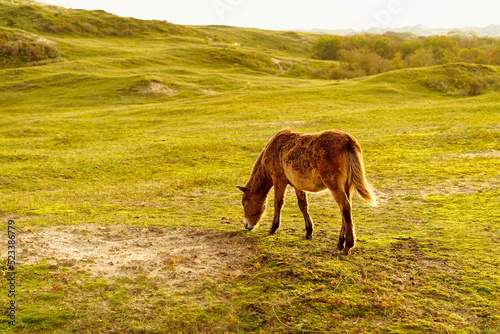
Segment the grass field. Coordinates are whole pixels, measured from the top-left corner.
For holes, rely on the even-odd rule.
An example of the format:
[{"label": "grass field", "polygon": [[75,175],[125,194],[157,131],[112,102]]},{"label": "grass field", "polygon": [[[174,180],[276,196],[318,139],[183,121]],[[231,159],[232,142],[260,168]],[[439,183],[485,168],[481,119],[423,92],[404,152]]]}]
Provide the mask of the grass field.
[{"label": "grass field", "polygon": [[[283,333],[500,333],[500,96],[498,67],[460,64],[394,71],[371,77],[340,81],[314,79],[317,73],[335,63],[308,59],[314,35],[222,27],[177,27],[163,23],[124,22],[131,30],[122,36],[110,31],[108,20],[127,20],[100,13],[76,13],[32,4],[31,16],[13,15],[14,24],[4,18],[19,5],[1,4],[1,33],[30,39],[27,43],[49,45],[59,52],[57,57],[29,63],[20,58],[4,62],[0,74],[0,222],[6,226],[10,218],[25,232],[18,232],[17,325],[9,326],[7,316],[1,317],[0,331],[8,333]],[[363,146],[366,173],[381,201],[375,209],[355,199],[352,207],[358,242],[351,256],[341,256],[335,246],[342,219],[330,193],[309,194],[310,212],[316,226],[314,240],[304,240],[305,227],[292,190],[287,194],[282,226],[276,236],[266,235],[272,219],[272,195],[260,228],[252,232],[243,231],[241,193],[234,187],[247,182],[255,159],[273,134],[284,127],[308,133],[336,128],[354,135]],[[61,26],[57,34],[44,30],[46,20]],[[481,95],[469,96],[478,81],[481,85]],[[47,255],[46,250],[59,247],[63,255]],[[8,305],[7,292],[2,288],[1,304]],[[93,27],[78,25],[79,19],[93,22]],[[116,273],[106,265],[114,261]],[[7,236],[1,246],[7,250]]]}]

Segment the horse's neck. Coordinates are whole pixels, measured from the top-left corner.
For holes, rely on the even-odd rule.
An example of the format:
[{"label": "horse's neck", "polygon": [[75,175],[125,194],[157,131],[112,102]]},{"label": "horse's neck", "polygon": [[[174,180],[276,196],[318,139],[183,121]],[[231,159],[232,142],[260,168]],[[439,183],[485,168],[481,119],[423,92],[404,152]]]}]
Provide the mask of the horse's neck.
[{"label": "horse's neck", "polygon": [[266,196],[273,185],[272,181],[265,169],[262,163],[262,153],[257,160],[255,164],[249,181],[247,187],[254,193],[258,193]]}]

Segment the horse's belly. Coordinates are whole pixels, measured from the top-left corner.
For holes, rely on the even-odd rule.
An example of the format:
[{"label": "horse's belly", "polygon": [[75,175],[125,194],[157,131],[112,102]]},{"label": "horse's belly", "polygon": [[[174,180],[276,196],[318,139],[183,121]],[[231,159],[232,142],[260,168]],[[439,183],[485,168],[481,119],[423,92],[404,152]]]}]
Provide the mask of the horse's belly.
[{"label": "horse's belly", "polygon": [[327,189],[323,182],[319,174],[316,170],[312,170],[307,173],[301,172],[294,170],[289,169],[285,173],[291,185],[298,189],[304,191],[313,192],[317,192]]}]

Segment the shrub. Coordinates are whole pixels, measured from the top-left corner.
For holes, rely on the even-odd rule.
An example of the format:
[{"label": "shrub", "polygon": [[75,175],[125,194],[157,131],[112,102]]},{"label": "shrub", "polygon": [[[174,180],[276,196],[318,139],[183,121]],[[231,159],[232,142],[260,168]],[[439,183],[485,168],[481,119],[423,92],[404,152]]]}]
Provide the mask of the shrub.
[{"label": "shrub", "polygon": [[478,48],[473,48],[471,49],[461,49],[458,57],[461,62],[469,63],[482,64],[486,64],[487,62],[486,52],[476,49]]},{"label": "shrub", "polygon": [[338,80],[341,79],[349,79],[366,76],[367,75],[365,71],[360,69],[349,70],[349,69],[341,67],[336,67],[338,68],[334,68],[330,69],[328,76],[328,79]]},{"label": "shrub", "polygon": [[440,64],[444,64],[456,61],[459,51],[458,46],[458,42],[450,37],[444,36],[432,36],[425,39],[425,43],[426,48],[432,51],[435,61]]},{"label": "shrub", "polygon": [[371,51],[368,49],[363,49],[354,51],[342,50],[339,52],[341,61],[344,67],[352,71],[364,71],[366,74],[371,75],[389,71],[391,64],[388,60],[383,58],[376,53]]},{"label": "shrub", "polygon": [[398,51],[395,55],[393,59],[391,61],[391,69],[393,69],[395,70],[404,68],[404,64],[403,57],[402,53]]},{"label": "shrub", "polygon": [[498,48],[494,48],[488,51],[488,57],[487,57],[489,64],[496,65],[500,65],[500,47],[496,47]]},{"label": "shrub", "polygon": [[329,36],[320,38],[314,45],[313,48],[313,57],[316,58],[326,60],[338,60],[339,58],[338,52],[340,48],[342,41],[340,36],[334,36],[332,37]]},{"label": "shrub", "polygon": [[79,24],[85,32],[88,32],[93,34],[97,34],[99,31],[97,27],[90,23],[86,22],[81,22]]},{"label": "shrub", "polygon": [[404,59],[415,53],[418,50],[423,48],[423,44],[422,40],[418,39],[409,39],[411,40],[406,40],[401,43],[400,47],[400,51],[402,54],[403,59]]},{"label": "shrub", "polygon": [[418,49],[418,50],[408,57],[407,61],[408,67],[420,67],[431,66],[436,64],[433,53],[431,50],[425,49]]},{"label": "shrub", "polygon": [[394,58],[395,52],[393,45],[393,43],[391,43],[391,39],[385,36],[381,36],[383,37],[376,38],[373,46],[373,50],[381,57],[385,58],[386,59],[390,59]]}]

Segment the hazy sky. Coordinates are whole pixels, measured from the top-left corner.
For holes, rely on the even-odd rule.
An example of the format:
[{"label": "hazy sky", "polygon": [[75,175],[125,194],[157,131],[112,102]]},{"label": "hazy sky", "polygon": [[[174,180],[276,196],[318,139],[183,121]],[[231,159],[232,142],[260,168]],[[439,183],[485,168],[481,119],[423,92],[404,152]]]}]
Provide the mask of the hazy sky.
[{"label": "hazy sky", "polygon": [[436,28],[468,27],[466,26],[482,27],[492,24],[500,24],[500,0],[453,1],[449,0],[286,0],[143,0],[139,1],[117,0],[39,0],[37,1],[75,9],[101,9],[120,16],[163,20],[178,24],[200,25],[219,24],[235,26],[282,30],[319,28],[324,29],[343,29],[350,28],[358,30],[375,27],[392,28],[421,24]]}]

